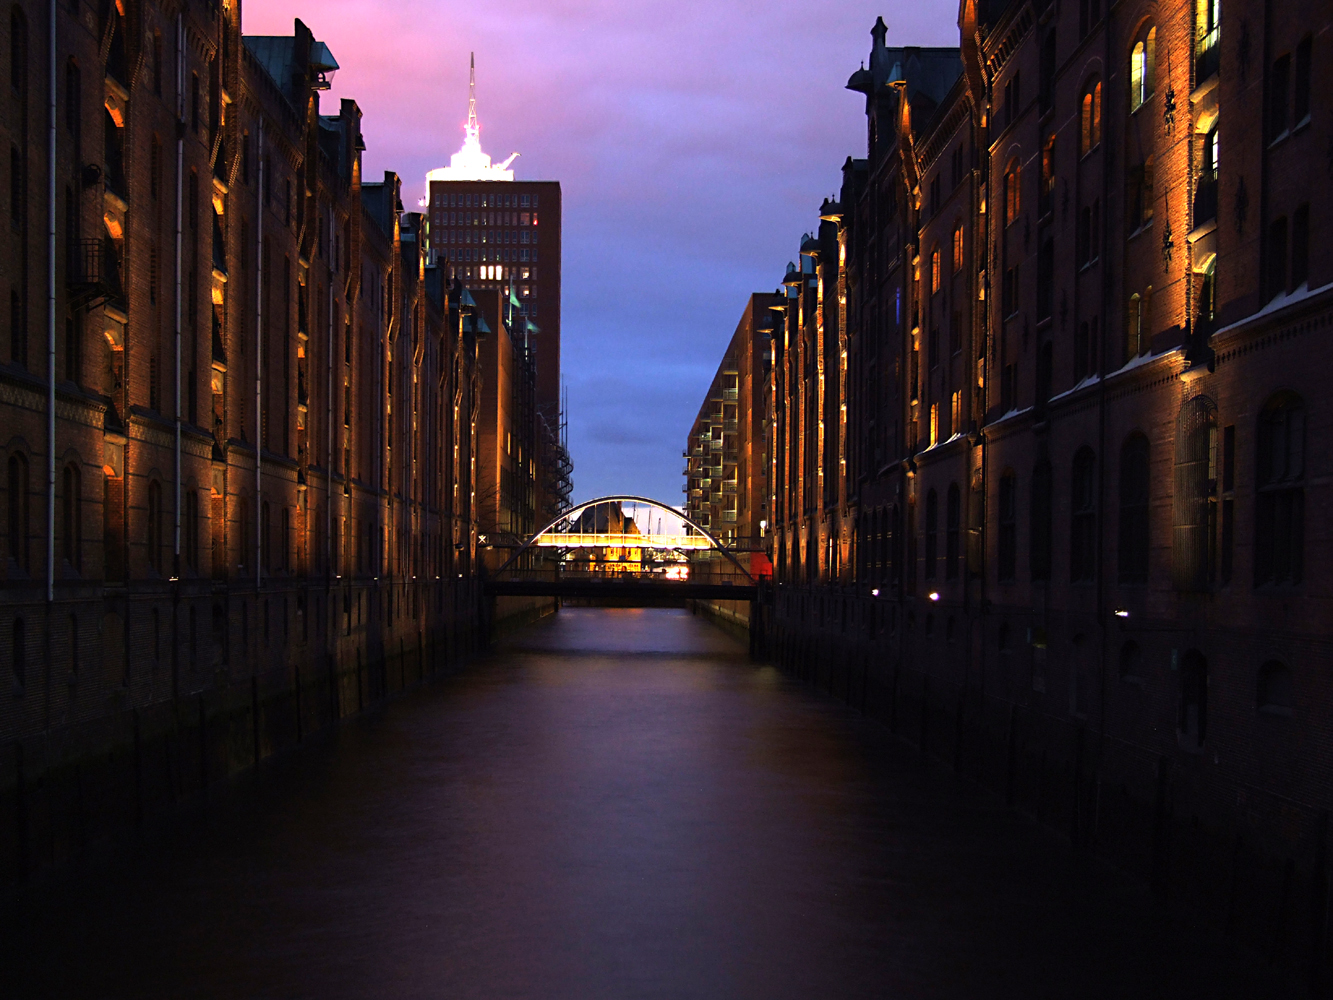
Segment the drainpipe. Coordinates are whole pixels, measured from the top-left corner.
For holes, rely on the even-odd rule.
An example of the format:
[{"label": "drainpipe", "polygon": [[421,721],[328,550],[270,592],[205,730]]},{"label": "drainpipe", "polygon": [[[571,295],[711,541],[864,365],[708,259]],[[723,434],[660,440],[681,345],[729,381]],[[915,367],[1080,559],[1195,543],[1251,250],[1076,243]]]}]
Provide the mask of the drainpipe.
[{"label": "drainpipe", "polygon": [[256,535],[257,548],[255,566],[257,592],[262,584],[262,573],[261,562],[263,525],[261,516],[262,506],[261,452],[262,448],[262,333],[264,320],[262,287],[265,262],[263,258],[263,213],[264,173],[263,118],[261,114],[257,128],[257,148],[258,174],[256,212],[256,327],[255,372],[256,452],[255,467],[257,528]]},{"label": "drainpipe", "polygon": [[[327,498],[326,510],[327,524],[327,549],[328,567],[330,578],[336,576],[333,555],[335,548],[333,536],[333,468],[332,453],[334,436],[333,427],[334,412],[333,397],[333,316],[334,299],[333,276],[330,270],[328,277],[327,343],[326,429],[327,433],[326,468]],[[331,203],[328,214],[330,240],[332,238],[333,216]]]},{"label": "drainpipe", "polygon": [[48,243],[48,479],[47,512],[47,598],[48,604],[54,600],[56,445],[55,403],[56,399],[56,233],[57,229],[56,166],[57,110],[56,30],[57,18],[57,0],[49,0],[49,61],[48,212],[49,220]]},{"label": "drainpipe", "polygon": [[177,125],[175,188],[175,307],[174,328],[175,350],[174,366],[175,402],[174,454],[175,482],[174,561],[175,577],[180,577],[182,445],[181,394],[182,352],[181,302],[182,284],[182,207],[184,116],[184,49],[182,16],[178,14],[176,29],[177,39],[176,95]]}]

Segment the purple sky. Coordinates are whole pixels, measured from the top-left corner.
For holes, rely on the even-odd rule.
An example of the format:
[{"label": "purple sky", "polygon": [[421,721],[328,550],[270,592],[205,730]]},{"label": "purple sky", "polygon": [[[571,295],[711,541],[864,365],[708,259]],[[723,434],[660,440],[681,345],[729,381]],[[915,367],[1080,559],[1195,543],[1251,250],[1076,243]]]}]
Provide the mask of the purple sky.
[{"label": "purple sky", "polygon": [[564,194],[562,336],[576,500],[613,493],[645,494],[674,505],[682,502],[681,452],[686,435],[750,292],[774,290],[825,196],[836,193],[845,157],[865,155],[863,98],[843,88],[870,50],[869,30],[880,13],[889,25],[889,44],[957,45],[956,4],[771,0],[765,3],[620,0],[264,0],[243,6],[246,34],[291,34],[293,17],[301,17],[341,63],[325,113],[342,97],[354,97],[364,113],[365,177],[395,169],[417,194],[425,174],[459,148],[466,116],[468,53],[476,51],[482,146],[497,162],[518,150],[517,178],[561,180]]}]

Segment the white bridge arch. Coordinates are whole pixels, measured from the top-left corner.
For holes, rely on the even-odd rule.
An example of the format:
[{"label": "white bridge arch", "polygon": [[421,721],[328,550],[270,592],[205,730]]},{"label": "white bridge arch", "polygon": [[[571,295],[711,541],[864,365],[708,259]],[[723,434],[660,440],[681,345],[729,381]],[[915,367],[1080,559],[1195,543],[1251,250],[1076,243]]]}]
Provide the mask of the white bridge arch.
[{"label": "white bridge arch", "polygon": [[[726,546],[710,532],[681,511],[653,499],[634,495],[612,495],[586,501],[557,516],[521,545],[495,572],[495,576],[502,574],[525,552],[535,547],[565,548],[607,546],[700,551],[716,550],[729,560],[746,579],[753,583],[753,577]],[[608,504],[631,504],[648,507],[680,520],[700,534],[696,535],[610,534],[555,532],[561,524],[576,519],[589,509]]]}]

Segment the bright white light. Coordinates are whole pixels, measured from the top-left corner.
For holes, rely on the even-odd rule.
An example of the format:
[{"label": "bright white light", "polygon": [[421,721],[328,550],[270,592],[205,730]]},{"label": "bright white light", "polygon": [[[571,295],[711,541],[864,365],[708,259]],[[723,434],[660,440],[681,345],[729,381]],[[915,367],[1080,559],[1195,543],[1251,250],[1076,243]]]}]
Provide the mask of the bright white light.
[{"label": "bright white light", "polygon": [[940,597],[939,592],[931,592],[929,595],[929,599],[934,602],[939,601]]},{"label": "bright white light", "polygon": [[871,591],[873,597],[878,597],[880,592],[878,588],[876,588]]},{"label": "bright white light", "polygon": [[1130,612],[1126,609],[1116,609],[1114,612],[1115,616],[1122,618],[1126,618],[1130,617]]},{"label": "bright white light", "polygon": [[427,184],[434,181],[514,181],[514,173],[509,167],[519,154],[514,153],[502,163],[493,165],[490,156],[482,151],[479,141],[479,126],[476,113],[475,86],[475,58],[471,73],[468,123],[465,127],[465,141],[460,151],[452,155],[449,167],[432,170],[427,175]]}]

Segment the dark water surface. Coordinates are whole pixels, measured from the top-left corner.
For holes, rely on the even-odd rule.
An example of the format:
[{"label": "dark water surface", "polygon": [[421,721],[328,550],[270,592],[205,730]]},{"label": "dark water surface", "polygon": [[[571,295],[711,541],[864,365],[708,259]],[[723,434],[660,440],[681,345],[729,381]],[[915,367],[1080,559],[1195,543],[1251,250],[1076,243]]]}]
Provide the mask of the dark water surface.
[{"label": "dark water surface", "polygon": [[1070,853],[1058,840],[936,767],[925,767],[877,726],[748,661],[740,644],[686,612],[568,609],[516,636],[470,671],[342,727],[336,734],[266,766],[254,783],[215,800],[207,821],[185,824],[119,860],[27,894],[0,922],[0,995],[92,998],[446,998],[1261,997],[1282,995],[1277,980],[1252,957],[1154,907],[1144,889]]}]

